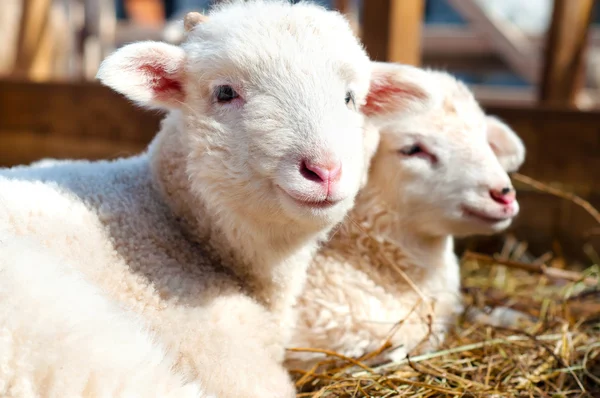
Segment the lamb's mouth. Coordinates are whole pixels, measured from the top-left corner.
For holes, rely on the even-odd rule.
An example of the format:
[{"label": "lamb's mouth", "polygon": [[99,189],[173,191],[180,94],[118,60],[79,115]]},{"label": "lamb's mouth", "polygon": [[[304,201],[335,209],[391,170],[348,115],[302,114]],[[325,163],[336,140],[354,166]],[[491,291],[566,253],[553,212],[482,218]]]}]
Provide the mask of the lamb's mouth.
[{"label": "lamb's mouth", "polygon": [[298,205],[302,207],[316,209],[325,209],[330,208],[334,206],[340,202],[338,199],[338,201],[326,199],[322,200],[316,200],[316,201],[304,199],[290,193],[284,189],[279,186],[277,187],[285,196],[289,198],[293,201]]},{"label": "lamb's mouth", "polygon": [[293,198],[298,204],[305,207],[316,208],[320,209],[329,208],[334,206],[338,203],[336,202],[331,202],[327,200],[319,201],[303,201]]},{"label": "lamb's mouth", "polygon": [[503,222],[510,220],[513,217],[509,215],[499,216],[483,211],[474,209],[466,206],[462,206],[462,211],[464,216],[471,219],[476,219],[479,221],[489,224],[495,224]]}]

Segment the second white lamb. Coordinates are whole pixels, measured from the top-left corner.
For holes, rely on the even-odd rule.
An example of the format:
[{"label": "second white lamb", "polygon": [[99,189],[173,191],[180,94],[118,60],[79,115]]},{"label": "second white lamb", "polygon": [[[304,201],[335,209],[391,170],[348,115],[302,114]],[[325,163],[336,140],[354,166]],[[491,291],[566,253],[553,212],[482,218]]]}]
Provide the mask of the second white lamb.
[{"label": "second white lamb", "polygon": [[[371,165],[367,186],[359,194],[355,207],[311,265],[306,285],[297,305],[299,319],[290,347],[327,349],[351,357],[359,357],[377,350],[389,339],[393,348],[385,353],[383,359],[403,359],[407,353],[423,352],[437,348],[462,309],[458,262],[453,249],[453,236],[497,233],[508,227],[520,209],[507,171],[515,171],[524,161],[525,149],[521,140],[508,126],[494,117],[486,116],[466,86],[447,73],[427,70],[425,80],[412,67],[392,64],[379,64],[363,113],[381,129],[380,143]],[[290,368],[307,368],[323,358],[323,354],[288,351],[286,365]],[[407,118],[402,111],[407,94],[436,104],[427,111]],[[394,79],[380,74],[382,70],[395,70]]]}]

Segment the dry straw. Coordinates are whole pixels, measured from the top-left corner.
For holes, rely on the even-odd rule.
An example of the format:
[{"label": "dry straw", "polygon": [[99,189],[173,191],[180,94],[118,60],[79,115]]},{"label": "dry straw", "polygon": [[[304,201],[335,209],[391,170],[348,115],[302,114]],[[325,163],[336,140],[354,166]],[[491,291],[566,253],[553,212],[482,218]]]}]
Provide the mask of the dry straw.
[{"label": "dry straw", "polygon": [[[440,349],[434,352],[408,357],[400,362],[374,364],[373,359],[391,347],[384,341],[380,349],[361,358],[355,359],[324,350],[296,349],[324,353],[328,358],[309,371],[293,371],[300,397],[459,397],[600,397],[600,264],[596,264],[581,272],[562,269],[563,260],[547,254],[532,262],[521,261],[525,247],[514,239],[507,239],[500,256],[493,257],[477,253],[466,252],[461,260],[462,284],[467,311]],[[539,190],[570,200],[586,209],[600,224],[600,214],[585,200],[521,175],[513,175],[514,178]],[[503,309],[506,315],[520,314],[518,326],[502,327],[494,319],[491,309]]]}]

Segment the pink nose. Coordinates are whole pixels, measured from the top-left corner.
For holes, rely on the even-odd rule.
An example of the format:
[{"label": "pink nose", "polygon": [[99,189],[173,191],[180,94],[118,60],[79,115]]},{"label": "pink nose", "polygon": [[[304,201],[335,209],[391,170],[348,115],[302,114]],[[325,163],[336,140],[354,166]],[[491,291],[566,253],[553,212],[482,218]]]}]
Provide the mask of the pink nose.
[{"label": "pink nose", "polygon": [[493,200],[500,204],[504,205],[508,205],[514,202],[516,198],[516,193],[513,188],[507,187],[497,190],[493,190],[495,189],[490,190],[490,195]]},{"label": "pink nose", "polygon": [[333,160],[325,162],[314,162],[307,160],[303,160],[300,165],[300,172],[305,179],[317,182],[327,187],[331,185],[331,183],[340,179],[341,173],[341,162],[337,160]]}]

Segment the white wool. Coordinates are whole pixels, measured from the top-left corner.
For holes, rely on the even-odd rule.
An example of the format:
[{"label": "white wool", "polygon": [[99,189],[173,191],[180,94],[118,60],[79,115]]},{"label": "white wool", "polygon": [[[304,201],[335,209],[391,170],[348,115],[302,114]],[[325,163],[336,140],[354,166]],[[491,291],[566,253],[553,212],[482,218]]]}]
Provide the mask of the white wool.
[{"label": "white wool", "polygon": [[116,302],[106,299],[98,288],[87,280],[64,258],[54,255],[35,240],[0,234],[0,302],[0,397],[23,397],[39,396],[56,397],[79,396],[83,395],[92,397],[111,396],[177,397],[203,398],[198,385],[185,382],[180,375],[172,371],[174,360],[148,330],[145,324],[133,314],[121,308]]},{"label": "white wool", "polygon": [[[1,272],[14,276],[6,294],[30,310],[19,312],[6,300],[0,301],[0,313],[12,322],[3,324],[5,336],[28,333],[37,352],[15,365],[12,355],[26,349],[19,340],[10,340],[0,351],[0,388],[26,388],[10,396],[95,396],[92,385],[59,370],[80,367],[95,380],[123,380],[123,388],[106,382],[110,396],[143,396],[156,379],[156,394],[194,394],[198,388],[179,380],[196,380],[206,392],[221,397],[292,397],[295,389],[281,363],[294,319],[292,308],[305,280],[306,270],[319,242],[350,208],[364,176],[366,144],[360,107],[368,92],[371,63],[342,16],[309,4],[273,1],[235,2],[218,7],[207,21],[195,27],[181,47],[152,42],[136,43],[123,47],[105,60],[98,74],[101,81],[142,106],[170,110],[156,138],[143,155],[111,161],[60,161],[0,170],[0,225],[5,246],[0,246]],[[301,168],[305,164],[340,165],[342,172],[321,183]],[[221,86],[240,94],[233,100],[218,100]],[[128,384],[129,369],[139,367],[139,383]],[[48,292],[31,289],[46,278]],[[50,384],[57,395],[42,392]],[[37,293],[53,298],[39,301]],[[68,336],[61,344],[48,343]],[[16,243],[22,237],[33,242]]]},{"label": "white wool", "polygon": [[[381,128],[380,144],[371,165],[368,183],[358,196],[356,205],[343,224],[320,251],[310,267],[306,285],[297,305],[298,323],[289,347],[327,349],[352,357],[359,357],[379,349],[389,337],[392,348],[378,359],[403,359],[407,353],[421,353],[437,348],[462,309],[458,261],[453,250],[453,235],[491,234],[505,229],[518,212],[518,204],[514,202],[511,208],[501,206],[490,197],[489,189],[512,186],[505,170],[515,171],[524,161],[525,150],[518,136],[498,119],[486,116],[466,87],[446,73],[427,71],[428,77],[419,97],[428,96],[436,99],[430,109],[407,117],[397,107],[395,112],[367,104],[367,113]],[[291,368],[308,368],[324,357],[320,354],[288,351],[286,365]],[[491,216],[506,217],[503,221],[490,223],[471,218],[462,210],[465,205]],[[401,152],[419,144],[428,154],[405,155]],[[385,103],[392,90],[381,90],[377,103]],[[417,88],[421,82],[404,74]],[[390,64],[384,68],[401,67]]]}]

